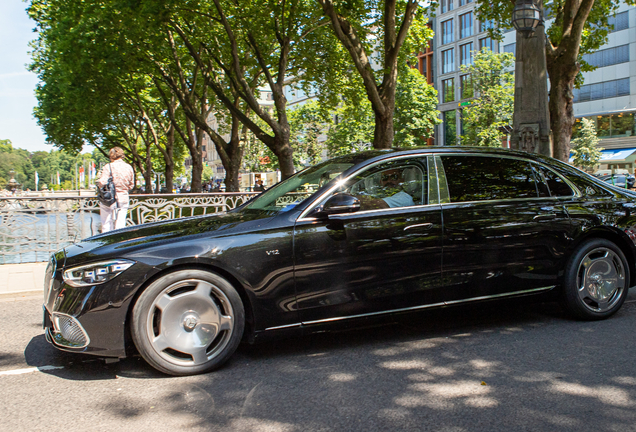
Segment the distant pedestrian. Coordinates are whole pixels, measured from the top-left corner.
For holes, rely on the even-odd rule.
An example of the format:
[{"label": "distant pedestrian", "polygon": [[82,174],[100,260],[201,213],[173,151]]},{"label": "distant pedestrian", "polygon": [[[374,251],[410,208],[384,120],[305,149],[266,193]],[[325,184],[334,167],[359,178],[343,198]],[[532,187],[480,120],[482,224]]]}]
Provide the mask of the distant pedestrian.
[{"label": "distant pedestrian", "polygon": [[103,167],[98,177],[97,183],[98,187],[102,187],[108,183],[108,178],[112,175],[116,191],[116,200],[110,207],[100,202],[100,214],[102,226],[102,233],[126,227],[126,221],[129,204],[129,191],[134,187],[134,172],[132,166],[123,161],[124,155],[124,151],[119,147],[113,147],[108,154],[111,162]]},{"label": "distant pedestrian", "polygon": [[264,191],[265,189],[262,180],[257,180],[255,185],[254,187],[254,191]]}]

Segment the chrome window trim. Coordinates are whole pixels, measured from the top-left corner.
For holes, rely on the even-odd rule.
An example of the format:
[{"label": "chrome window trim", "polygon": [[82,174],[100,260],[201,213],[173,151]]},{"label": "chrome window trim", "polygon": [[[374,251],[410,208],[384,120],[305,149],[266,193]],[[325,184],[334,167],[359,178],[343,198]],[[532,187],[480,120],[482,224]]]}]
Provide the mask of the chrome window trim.
[{"label": "chrome window trim", "polygon": [[537,288],[506,293],[497,294],[486,296],[472,297],[467,299],[447,301],[424,305],[368,313],[328,318],[319,320],[305,321],[298,323],[267,328],[263,331],[283,329],[323,323],[335,322],[344,320],[377,316],[394,313],[422,310],[430,308],[440,307],[485,300],[509,297],[513,296],[537,293],[547,291],[554,289],[557,285]]},{"label": "chrome window trim", "polygon": [[[377,161],[356,171],[322,194],[311,203],[301,214],[295,222],[310,222],[318,219],[305,216],[311,211],[343,183],[348,181],[357,174],[364,170],[372,168],[382,163],[394,160],[416,158],[420,159],[425,158],[427,169],[427,175],[434,166],[437,186],[439,203],[415,206],[419,208],[435,205],[461,204],[476,203],[490,203],[503,201],[534,200],[578,198],[583,196],[580,190],[568,179],[541,162],[515,155],[495,154],[486,154],[474,152],[462,152],[460,153],[441,150],[434,153],[419,153],[396,156],[391,157]],[[535,164],[552,172],[564,181],[573,190],[573,195],[557,197],[553,196],[549,197],[523,198],[508,198],[496,200],[486,200],[454,202],[443,203],[442,191],[439,184],[439,170],[443,168],[443,162],[439,159],[440,163],[440,167],[438,167],[437,161],[441,156],[472,156],[511,159],[526,162],[530,164]],[[400,207],[393,209],[377,209],[360,212],[355,212],[356,215],[372,212],[377,212],[408,209],[414,207]],[[432,157],[435,162],[432,168],[428,161],[428,157]],[[448,190],[445,190],[448,200]]]},{"label": "chrome window trim", "polygon": [[[337,183],[314,200],[301,214],[296,221],[301,222],[314,221],[318,219],[311,217],[307,217],[305,216],[319,205],[341,185],[345,183],[362,171],[369,169],[381,164],[395,160],[408,159],[416,158],[420,159],[428,155],[428,153],[415,153],[413,154],[409,154],[389,157],[365,166],[356,171]],[[375,209],[362,212],[357,212],[354,214],[362,214],[370,212],[375,212],[391,210],[393,209]],[[418,205],[420,206],[400,207],[395,208],[395,210],[408,208],[429,206],[427,205]],[[424,164],[421,160],[420,163]]]},{"label": "chrome window trim", "polygon": [[512,198],[500,199],[486,200],[470,201],[450,202],[441,204],[442,207],[455,206],[467,204],[473,205],[477,203],[486,203],[490,204],[507,203],[513,203],[527,201],[531,202],[534,201],[539,201],[552,200],[556,202],[560,202],[559,197],[536,197],[531,198]]}]

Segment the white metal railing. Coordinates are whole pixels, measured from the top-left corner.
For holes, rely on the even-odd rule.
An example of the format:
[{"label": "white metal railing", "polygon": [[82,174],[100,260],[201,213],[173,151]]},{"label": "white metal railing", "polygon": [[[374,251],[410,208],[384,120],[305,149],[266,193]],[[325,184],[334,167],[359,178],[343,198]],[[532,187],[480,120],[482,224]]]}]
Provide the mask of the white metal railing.
[{"label": "white metal railing", "polygon": [[[0,264],[47,261],[50,254],[69,244],[100,232],[99,201],[93,196],[43,196],[41,197],[0,197]],[[240,206],[258,193],[215,193],[206,194],[131,195],[127,225],[132,225],[191,216],[222,212]]]}]

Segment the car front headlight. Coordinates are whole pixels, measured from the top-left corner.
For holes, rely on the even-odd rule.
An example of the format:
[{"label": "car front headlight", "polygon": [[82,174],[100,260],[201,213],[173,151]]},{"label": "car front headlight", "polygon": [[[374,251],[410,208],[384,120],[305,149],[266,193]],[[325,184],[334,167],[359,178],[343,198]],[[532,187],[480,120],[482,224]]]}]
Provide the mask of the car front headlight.
[{"label": "car front headlight", "polygon": [[86,287],[104,283],[111,280],[132,266],[135,262],[122,259],[118,259],[91,264],[82,266],[74,267],[64,271],[63,275],[63,279],[66,284],[75,287]]}]

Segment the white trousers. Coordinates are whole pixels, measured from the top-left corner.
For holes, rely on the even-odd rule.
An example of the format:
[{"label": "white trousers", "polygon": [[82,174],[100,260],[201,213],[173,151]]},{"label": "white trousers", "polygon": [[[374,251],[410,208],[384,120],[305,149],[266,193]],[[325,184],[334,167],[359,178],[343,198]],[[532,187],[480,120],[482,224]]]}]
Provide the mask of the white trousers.
[{"label": "white trousers", "polygon": [[129,204],[128,197],[125,197],[125,199],[121,201],[118,200],[110,206],[107,206],[100,202],[100,215],[102,227],[102,234],[115,229],[125,228]]}]

